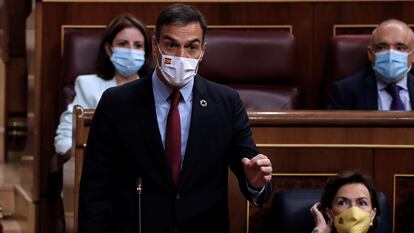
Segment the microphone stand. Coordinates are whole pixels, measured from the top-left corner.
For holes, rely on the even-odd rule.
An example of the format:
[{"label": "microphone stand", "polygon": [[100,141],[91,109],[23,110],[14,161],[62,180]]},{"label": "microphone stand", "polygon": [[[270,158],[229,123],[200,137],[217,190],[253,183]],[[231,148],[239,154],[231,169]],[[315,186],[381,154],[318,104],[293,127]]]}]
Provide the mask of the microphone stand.
[{"label": "microphone stand", "polygon": [[138,196],[138,217],[139,229],[139,233],[142,233],[142,220],[141,213],[142,215],[141,206],[141,200],[142,188],[142,184],[141,177],[138,177],[136,180],[136,189]]}]

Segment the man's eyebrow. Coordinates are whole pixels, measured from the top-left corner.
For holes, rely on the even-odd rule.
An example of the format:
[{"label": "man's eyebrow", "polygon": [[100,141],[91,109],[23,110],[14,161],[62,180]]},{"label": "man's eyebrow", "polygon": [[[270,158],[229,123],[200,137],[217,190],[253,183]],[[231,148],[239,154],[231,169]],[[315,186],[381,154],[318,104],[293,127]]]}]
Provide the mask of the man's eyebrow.
[{"label": "man's eyebrow", "polygon": [[380,46],[387,45],[389,44],[385,42],[384,42],[378,42],[380,43],[376,43],[375,46],[379,46],[382,45]]},{"label": "man's eyebrow", "polygon": [[185,43],[187,44],[200,43],[201,43],[201,40],[198,38],[191,40]]},{"label": "man's eyebrow", "polygon": [[407,44],[403,42],[397,42],[396,45],[400,46],[404,46],[408,47],[408,44]]},{"label": "man's eyebrow", "polygon": [[194,39],[188,42],[192,43],[199,42],[200,42],[202,41],[198,38],[196,38]]},{"label": "man's eyebrow", "polygon": [[175,42],[176,42],[176,40],[168,35],[165,35],[165,37],[164,35],[162,39],[165,40],[169,40]]},{"label": "man's eyebrow", "polygon": [[[168,35],[164,35],[166,36],[163,36],[162,40],[169,40],[173,42],[177,42],[175,39]],[[192,40],[186,42],[186,44],[188,44],[197,43],[195,42],[201,43],[201,40],[198,38],[196,38]]]}]

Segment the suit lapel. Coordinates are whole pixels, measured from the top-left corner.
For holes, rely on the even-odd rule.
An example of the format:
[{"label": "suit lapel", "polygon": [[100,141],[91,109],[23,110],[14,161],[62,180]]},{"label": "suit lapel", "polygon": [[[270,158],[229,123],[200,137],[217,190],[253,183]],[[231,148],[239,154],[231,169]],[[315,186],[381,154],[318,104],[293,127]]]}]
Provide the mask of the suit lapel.
[{"label": "suit lapel", "polygon": [[149,156],[154,160],[154,162],[159,168],[166,180],[168,180],[170,184],[174,184],[170,173],[169,167],[164,155],[164,150],[159,130],[156,113],[152,85],[152,78],[150,74],[143,80],[144,84],[141,89],[137,91],[137,95],[133,98],[137,105],[137,109],[140,109],[139,116],[142,131],[144,135],[145,141],[145,145],[149,147],[151,152],[152,152],[153,156]]},{"label": "suit lapel", "polygon": [[[191,120],[189,131],[188,139],[185,156],[179,182],[179,190],[187,182],[189,177],[195,172],[195,163],[199,154],[198,149],[202,141],[206,139],[205,134],[205,123],[208,122],[208,113],[207,115],[208,107],[208,101],[209,101],[206,90],[204,81],[198,76],[196,76],[194,81],[193,94],[193,98]],[[202,100],[207,101],[207,106],[201,106],[200,101]]]},{"label": "suit lapel", "polygon": [[407,79],[407,85],[409,93],[411,106],[412,110],[414,110],[414,75],[410,72],[409,72],[407,77],[408,81]]},{"label": "suit lapel", "polygon": [[378,94],[376,80],[373,70],[371,69],[365,77],[365,89],[366,97],[365,101],[366,109],[369,110],[378,110]]}]

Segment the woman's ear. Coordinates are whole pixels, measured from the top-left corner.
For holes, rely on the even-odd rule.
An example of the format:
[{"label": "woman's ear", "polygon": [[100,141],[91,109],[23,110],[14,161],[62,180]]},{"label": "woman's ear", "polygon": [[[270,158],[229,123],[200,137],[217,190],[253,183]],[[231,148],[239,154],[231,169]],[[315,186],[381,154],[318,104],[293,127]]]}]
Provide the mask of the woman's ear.
[{"label": "woman's ear", "polygon": [[112,55],[112,50],[110,44],[106,43],[104,47],[105,47],[105,51],[108,57],[111,57]]},{"label": "woman's ear", "polygon": [[370,221],[371,225],[372,225],[376,215],[376,208],[374,208],[371,213],[371,216]]},{"label": "woman's ear", "polygon": [[332,209],[326,208],[325,209],[325,213],[328,218],[328,225],[333,226],[334,222],[334,215]]}]

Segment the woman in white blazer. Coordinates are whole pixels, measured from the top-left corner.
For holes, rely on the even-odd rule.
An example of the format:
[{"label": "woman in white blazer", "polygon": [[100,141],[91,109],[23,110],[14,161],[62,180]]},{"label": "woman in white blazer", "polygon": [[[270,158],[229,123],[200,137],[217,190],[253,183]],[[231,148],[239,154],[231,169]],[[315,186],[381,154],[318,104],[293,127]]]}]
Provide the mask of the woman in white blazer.
[{"label": "woman in white blazer", "polygon": [[100,44],[98,56],[96,63],[96,74],[81,75],[76,78],[74,87],[75,93],[74,100],[68,105],[66,110],[61,115],[54,142],[56,153],[69,158],[72,145],[72,132],[73,106],[80,105],[86,109],[92,109],[96,108],[101,96],[106,89],[129,82],[145,75],[148,69],[149,58],[152,54],[149,34],[144,24],[133,16],[128,14],[122,14],[114,18],[107,26],[104,35]]}]

